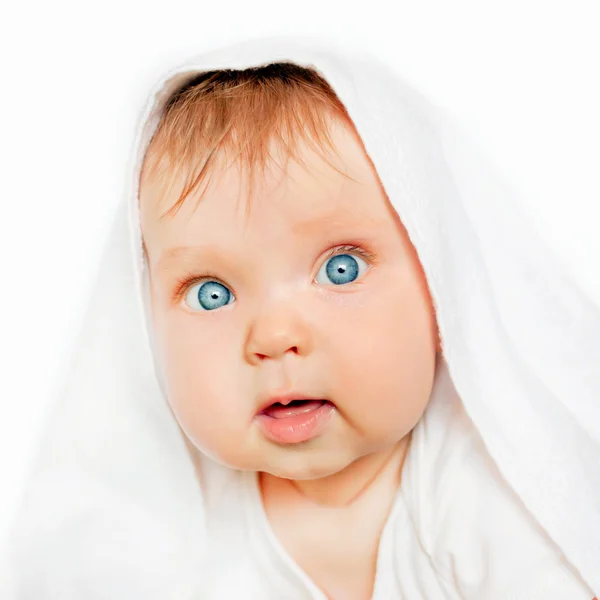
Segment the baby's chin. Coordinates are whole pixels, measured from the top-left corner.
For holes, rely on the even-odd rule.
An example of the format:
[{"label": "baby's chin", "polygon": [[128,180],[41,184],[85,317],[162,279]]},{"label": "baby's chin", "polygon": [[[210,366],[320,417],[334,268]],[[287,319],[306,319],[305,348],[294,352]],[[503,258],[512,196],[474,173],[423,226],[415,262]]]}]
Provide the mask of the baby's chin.
[{"label": "baby's chin", "polygon": [[335,453],[329,454],[302,456],[288,457],[282,460],[269,460],[258,470],[280,478],[298,480],[312,480],[324,478],[338,473],[346,468],[360,457],[352,453],[348,453],[338,449]]},{"label": "baby's chin", "polygon": [[298,480],[313,480],[327,477],[338,473],[369,452],[368,449],[359,449],[340,444],[328,447],[323,444],[315,444],[314,440],[308,443],[289,446],[278,446],[271,443],[260,444],[261,448],[235,454],[231,453],[203,452],[209,457],[222,465],[233,469],[267,473],[278,478]]},{"label": "baby's chin", "polygon": [[293,444],[279,444],[268,439],[255,430],[242,439],[232,434],[225,445],[222,437],[200,440],[196,438],[191,440],[194,446],[204,455],[223,466],[237,470],[263,472],[279,478],[298,480],[313,480],[328,477],[340,472],[362,457],[381,450],[397,442],[400,435],[389,435],[383,440],[378,434],[366,439],[365,435],[358,436],[342,427],[331,428],[327,433],[305,442]]}]

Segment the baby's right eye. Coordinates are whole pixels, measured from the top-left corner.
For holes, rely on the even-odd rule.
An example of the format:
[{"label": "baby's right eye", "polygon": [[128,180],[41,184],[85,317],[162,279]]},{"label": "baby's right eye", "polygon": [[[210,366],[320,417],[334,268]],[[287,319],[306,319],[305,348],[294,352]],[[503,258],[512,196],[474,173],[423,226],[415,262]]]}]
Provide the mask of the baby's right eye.
[{"label": "baby's right eye", "polygon": [[[217,281],[209,280],[205,280],[196,285],[192,285],[186,295],[186,303],[192,308],[196,308],[193,304],[197,303],[201,307],[200,311],[211,311],[231,303],[234,298],[233,294],[229,291],[227,287]],[[187,303],[190,298],[191,303]]]},{"label": "baby's right eye", "polygon": [[340,254],[336,254],[328,258],[324,263],[317,274],[316,282],[326,284],[330,282],[337,286],[341,285],[345,285],[353,282],[368,269],[368,265],[358,252],[354,255],[346,252]]}]

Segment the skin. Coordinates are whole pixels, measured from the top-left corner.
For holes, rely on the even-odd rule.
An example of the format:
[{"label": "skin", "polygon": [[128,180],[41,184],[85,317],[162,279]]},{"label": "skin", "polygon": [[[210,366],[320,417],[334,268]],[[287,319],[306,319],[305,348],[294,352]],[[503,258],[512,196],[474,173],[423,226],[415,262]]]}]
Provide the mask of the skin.
[{"label": "skin", "polygon": [[[245,213],[245,181],[237,168],[221,169],[215,184],[213,177],[198,208],[192,195],[174,217],[158,218],[172,204],[183,187],[183,178],[165,192],[159,181],[142,179],[140,190],[141,225],[149,256],[152,313],[157,343],[167,382],[169,402],[184,432],[198,449],[222,463],[237,469],[259,471],[265,509],[277,535],[300,565],[333,596],[367,598],[372,586],[378,539],[397,487],[411,432],[425,410],[432,389],[436,359],[440,344],[435,314],[421,264],[398,215],[392,207],[356,132],[344,120],[332,119],[332,136],[338,155],[330,158],[357,181],[342,177],[308,146],[300,146],[307,169],[291,159],[286,172],[274,168],[257,180],[248,217]],[[278,444],[266,439],[254,418],[264,395],[291,389],[334,401],[337,410],[320,436],[300,444]],[[355,244],[375,255],[371,261],[346,250],[337,254],[358,257],[359,275],[354,281],[337,285],[325,276],[326,253],[345,244]],[[201,285],[216,278],[233,295],[233,303],[204,311],[197,298]],[[208,244],[212,250],[172,262],[161,261],[167,248]],[[172,297],[177,282],[185,273],[214,275],[190,284],[180,298]],[[293,523],[318,522],[319,540],[311,539],[305,526],[289,527],[291,515]],[[338,540],[335,547],[323,543],[323,539]],[[357,518],[365,525],[357,530]]]}]

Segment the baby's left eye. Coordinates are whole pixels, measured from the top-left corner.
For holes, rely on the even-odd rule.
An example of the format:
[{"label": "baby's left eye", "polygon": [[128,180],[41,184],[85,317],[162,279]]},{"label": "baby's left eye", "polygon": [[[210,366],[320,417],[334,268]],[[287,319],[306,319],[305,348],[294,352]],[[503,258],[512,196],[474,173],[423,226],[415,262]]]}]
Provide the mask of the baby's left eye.
[{"label": "baby's left eye", "polygon": [[327,283],[329,282],[318,279],[322,276],[326,277],[335,285],[340,285],[350,283],[356,280],[361,272],[360,269],[362,263],[363,268],[363,272],[368,266],[366,262],[358,256],[345,253],[336,255],[330,258],[324,263],[316,277],[317,283]]}]

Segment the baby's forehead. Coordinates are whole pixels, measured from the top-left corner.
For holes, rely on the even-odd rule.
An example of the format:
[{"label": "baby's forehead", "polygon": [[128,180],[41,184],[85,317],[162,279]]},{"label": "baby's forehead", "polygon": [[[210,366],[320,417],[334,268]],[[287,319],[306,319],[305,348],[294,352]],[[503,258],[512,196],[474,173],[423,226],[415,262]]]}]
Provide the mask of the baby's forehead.
[{"label": "baby's forehead", "polygon": [[230,209],[214,204],[212,209],[208,209],[208,205],[200,206],[194,218],[171,223],[155,239],[157,247],[167,256],[184,255],[194,248],[203,247],[214,255],[224,248],[241,250],[259,245],[282,249],[287,246],[310,248],[328,241],[334,242],[359,243],[375,240],[390,223],[390,216],[386,211],[377,210],[378,198],[372,198],[371,211],[367,202],[360,206],[329,198],[303,203],[286,200],[285,194],[279,202],[273,202],[270,206],[262,199],[256,200],[247,217],[240,213],[234,218]]},{"label": "baby's forehead", "polygon": [[357,135],[350,127],[340,123],[332,128],[331,138],[335,154],[328,154],[326,158],[318,151],[303,143],[299,155],[300,160],[288,159],[282,169],[283,155],[274,154],[274,160],[265,171],[254,172],[253,186],[247,190],[249,170],[240,163],[231,162],[224,154],[201,191],[201,197],[189,196],[174,215],[159,220],[151,208],[153,204],[170,205],[190,178],[184,174],[167,189],[150,181],[140,196],[143,234],[147,245],[154,244],[155,233],[160,240],[160,246],[187,245],[186,241],[213,236],[217,231],[224,243],[228,233],[234,239],[247,234],[256,243],[262,234],[281,232],[296,236],[309,236],[329,231],[333,234],[340,229],[348,231],[348,235],[360,236],[362,232],[390,223],[390,209],[385,192],[376,172]]},{"label": "baby's forehead", "polygon": [[212,207],[199,205],[194,217],[174,222],[159,232],[153,231],[150,267],[160,272],[182,264],[217,264],[223,259],[232,265],[240,260],[248,260],[259,251],[267,251],[284,256],[293,256],[301,260],[311,257],[315,252],[324,251],[330,246],[343,244],[362,245],[372,248],[385,242],[393,231],[390,214],[382,207],[382,199],[377,197],[372,189],[370,194],[362,193],[359,199],[361,204],[356,202],[358,191],[340,196],[302,202],[295,198],[290,199],[284,194],[276,201],[271,198],[272,204],[259,197],[253,205],[248,216],[243,215],[240,210],[234,218],[230,206],[214,202],[215,197],[205,198],[202,202],[214,201]]}]

